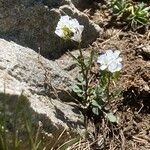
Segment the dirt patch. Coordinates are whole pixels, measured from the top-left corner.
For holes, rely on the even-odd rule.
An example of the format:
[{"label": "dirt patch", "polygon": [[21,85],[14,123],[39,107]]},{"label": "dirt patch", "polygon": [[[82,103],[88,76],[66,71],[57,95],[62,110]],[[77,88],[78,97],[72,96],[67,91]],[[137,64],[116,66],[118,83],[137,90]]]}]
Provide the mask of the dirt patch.
[{"label": "dirt patch", "polygon": [[[97,2],[100,7],[94,10],[90,9],[89,12],[89,17],[92,19],[102,27],[104,28],[104,33],[97,40],[93,45],[94,49],[95,49],[99,52],[109,49],[117,49],[121,51],[121,55],[123,59],[123,65],[122,74],[120,79],[116,86],[122,90],[122,96],[115,101],[112,102],[111,106],[119,119],[119,124],[116,126],[109,126],[109,127],[102,123],[99,125],[97,125],[97,136],[95,136],[97,141],[95,145],[93,143],[93,149],[107,149],[111,150],[115,149],[136,150],[150,150],[150,61],[149,56],[150,36],[150,31],[148,26],[139,29],[133,32],[130,28],[126,28],[123,24],[116,26],[113,25],[117,23],[111,22],[111,10],[109,9],[110,5],[109,3],[99,3]],[[101,145],[98,138],[102,137],[105,141],[105,145]],[[147,47],[147,49],[143,51],[143,47]]]}]

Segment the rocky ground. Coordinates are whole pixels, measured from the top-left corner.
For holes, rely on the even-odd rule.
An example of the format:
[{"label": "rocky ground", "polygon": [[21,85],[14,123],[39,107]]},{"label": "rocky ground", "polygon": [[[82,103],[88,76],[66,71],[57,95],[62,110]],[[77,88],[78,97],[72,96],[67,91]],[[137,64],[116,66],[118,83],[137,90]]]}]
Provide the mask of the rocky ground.
[{"label": "rocky ground", "polygon": [[[102,52],[110,48],[113,49],[117,49],[121,51],[121,55],[123,59],[123,68],[121,78],[116,87],[122,89],[122,96],[115,101],[113,101],[111,107],[116,113],[119,118],[119,123],[117,127],[113,127],[110,134],[108,127],[102,127],[102,125],[99,126],[99,131],[98,135],[101,137],[102,134],[104,134],[107,142],[106,149],[115,149],[138,150],[146,150],[150,149],[150,49],[149,44],[150,37],[149,35],[150,31],[148,25],[145,30],[145,28],[140,28],[139,30],[133,31],[132,29],[122,25],[118,25],[120,22],[117,24],[111,20],[111,12],[109,2],[102,1],[98,1],[88,6],[90,7],[83,11],[87,11],[89,13],[89,17],[95,22],[99,24],[104,30],[103,34],[93,44],[93,48],[100,52]],[[100,145],[93,148],[95,149],[105,149]],[[84,50],[87,51],[87,49]]]},{"label": "rocky ground", "polygon": [[[79,142],[78,144],[69,149],[86,149],[101,150],[105,149],[114,150],[150,150],[150,40],[150,33],[149,26],[134,31],[130,28],[120,22],[112,21],[111,16],[110,1],[100,0],[89,1],[79,0],[80,1],[72,0],[70,4],[65,0],[60,2],[56,1],[50,2],[46,0],[40,3],[28,1],[20,1],[22,5],[17,0],[8,5],[6,1],[0,0],[0,6],[1,18],[0,23],[1,31],[1,35],[0,46],[0,69],[1,83],[0,93],[4,92],[4,84],[6,80],[6,93],[11,96],[8,102],[8,108],[12,111],[16,102],[17,98],[23,91],[30,102],[30,108],[34,125],[41,121],[43,125],[42,133],[44,136],[45,143],[49,143],[49,147],[54,144],[57,139],[66,127],[66,132],[59,142],[60,144],[82,132],[84,129],[84,119],[76,101],[70,94],[70,86],[74,81],[78,73],[78,70],[72,58],[66,53],[66,49],[71,50],[74,55],[78,55],[77,48],[72,49],[75,43],[64,43],[53,34],[54,28],[62,11],[78,18],[86,26],[86,30],[83,37],[86,42],[83,45],[83,52],[87,55],[91,47],[99,53],[103,52],[108,49],[117,49],[121,51],[121,56],[123,59],[123,67],[120,80],[116,84],[116,89],[120,89],[121,93],[117,100],[111,102],[111,108],[118,118],[119,122],[116,126],[106,124],[103,120],[95,122],[96,126],[90,121],[88,126],[90,133],[90,138]],[[12,113],[8,114],[8,124],[12,125],[10,119]],[[40,52],[43,56],[35,52]],[[3,99],[2,93],[0,101]],[[90,22],[86,15],[91,19]],[[52,20],[55,16],[56,20]],[[88,44],[92,46],[89,48]],[[50,39],[54,36],[53,40]]]}]

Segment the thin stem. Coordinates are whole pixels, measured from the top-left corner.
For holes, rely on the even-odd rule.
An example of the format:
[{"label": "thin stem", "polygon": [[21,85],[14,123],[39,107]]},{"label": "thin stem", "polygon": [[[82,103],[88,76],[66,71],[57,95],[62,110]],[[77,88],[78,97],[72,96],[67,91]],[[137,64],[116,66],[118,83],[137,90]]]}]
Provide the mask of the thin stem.
[{"label": "thin stem", "polygon": [[85,87],[83,88],[84,90],[85,95],[84,96],[83,104],[85,108],[84,109],[84,114],[85,118],[84,121],[85,127],[87,130],[87,124],[88,120],[86,115],[87,107],[86,109],[88,97],[88,81],[89,83],[88,78],[88,73],[89,67],[88,69],[84,62],[84,57],[81,49],[81,45],[80,44],[82,43],[79,43],[78,48],[79,48],[80,58],[82,60],[78,61],[80,62],[82,75],[85,80]]},{"label": "thin stem", "polygon": [[17,120],[18,114],[19,100],[20,100],[19,97],[18,98],[15,110],[14,115],[13,119],[14,117],[13,131],[13,150],[16,150],[17,149],[19,145],[17,144],[19,143],[18,139],[17,126]]},{"label": "thin stem", "polygon": [[85,64],[84,63],[84,58],[81,48],[81,43],[79,43],[79,47],[78,45],[80,55],[81,63],[81,70],[83,77],[85,80],[85,86],[84,90],[85,94],[84,101],[84,106],[86,106],[88,97],[88,70]]},{"label": "thin stem", "polygon": [[66,128],[64,128],[64,129],[57,139],[52,148],[50,149],[53,150],[58,142],[65,132],[66,130]]},{"label": "thin stem", "polygon": [[110,83],[110,77],[111,77],[110,73],[108,73],[108,77],[107,90],[106,88],[107,92],[106,90],[107,96],[107,102],[109,105],[110,99],[110,89],[109,91]]},{"label": "thin stem", "polygon": [[4,138],[3,136],[4,140],[4,146],[5,150],[9,149],[7,147],[6,133],[6,98],[7,100],[6,95],[6,86],[4,82],[4,106],[3,104],[4,112],[4,118],[3,122],[4,128],[4,136],[3,134]]},{"label": "thin stem", "polygon": [[36,150],[34,141],[33,140],[32,127],[30,125],[31,122],[29,121],[25,113],[23,113],[23,118],[25,123],[25,127],[28,135],[28,137],[30,148],[32,150]]},{"label": "thin stem", "polygon": [[[15,150],[16,149],[17,137],[16,124],[17,120],[15,115],[14,114],[15,119],[14,117],[14,123],[13,136],[13,149]],[[16,113],[15,112],[15,114],[16,114]]]},{"label": "thin stem", "polygon": [[88,70],[86,70],[85,81],[86,82],[85,89],[85,99],[87,102],[88,98]]}]

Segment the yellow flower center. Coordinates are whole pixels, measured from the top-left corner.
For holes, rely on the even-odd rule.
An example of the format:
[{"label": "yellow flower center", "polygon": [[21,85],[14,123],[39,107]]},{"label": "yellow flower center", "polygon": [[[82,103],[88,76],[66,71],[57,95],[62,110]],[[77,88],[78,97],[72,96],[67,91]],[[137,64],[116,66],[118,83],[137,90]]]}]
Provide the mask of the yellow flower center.
[{"label": "yellow flower center", "polygon": [[66,39],[70,39],[73,35],[73,32],[67,27],[65,25],[62,29],[64,34],[64,38]]}]

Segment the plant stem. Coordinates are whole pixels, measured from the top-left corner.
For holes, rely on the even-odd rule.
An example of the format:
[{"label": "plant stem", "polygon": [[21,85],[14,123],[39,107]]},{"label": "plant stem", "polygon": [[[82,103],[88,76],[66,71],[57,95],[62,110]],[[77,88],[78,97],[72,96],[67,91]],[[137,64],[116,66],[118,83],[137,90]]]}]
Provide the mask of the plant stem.
[{"label": "plant stem", "polygon": [[4,111],[3,114],[4,112],[3,116],[4,114],[3,118],[4,117],[3,123],[4,129],[3,140],[4,138],[4,149],[7,150],[8,149],[7,146],[6,133],[6,99],[7,101],[6,92],[6,86],[4,82],[4,103],[3,107]]},{"label": "plant stem", "polygon": [[19,145],[18,146],[19,142],[18,139],[17,126],[18,110],[19,104],[19,99],[20,101],[19,97],[18,97],[16,106],[14,114],[14,118],[13,116],[14,120],[13,127],[13,150],[16,150],[17,149]]},{"label": "plant stem", "polygon": [[84,122],[86,130],[87,128],[87,123],[88,121],[86,113],[87,113],[87,109],[86,106],[87,108],[88,94],[88,81],[89,83],[88,78],[88,73],[89,69],[86,65],[84,61],[84,57],[81,49],[81,45],[80,44],[82,43],[79,43],[78,49],[79,47],[80,59],[82,59],[78,62],[80,62],[82,75],[85,81],[85,87],[82,89],[84,89],[84,93],[85,93],[83,102],[84,108],[84,112],[83,110],[84,114],[84,118],[85,116]]},{"label": "plant stem", "polygon": [[84,106],[86,106],[88,97],[88,69],[85,64],[84,62],[84,58],[81,48],[81,43],[79,43],[79,47],[78,45],[80,55],[81,63],[80,61],[81,65],[81,70],[83,77],[85,80],[85,85],[84,90],[85,94],[84,101]]},{"label": "plant stem", "polygon": [[33,139],[33,137],[31,125],[30,126],[31,121],[29,120],[28,119],[25,113],[23,111],[23,118],[25,123],[25,127],[28,135],[28,139],[30,147],[31,150],[36,150],[35,145]]},{"label": "plant stem", "polygon": [[108,73],[108,77],[107,90],[106,88],[107,92],[106,90],[107,96],[107,104],[109,104],[110,100],[110,95],[109,97],[110,91],[109,89],[110,85],[110,75],[111,77],[110,73]]}]

